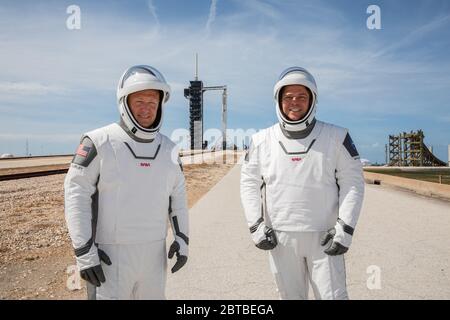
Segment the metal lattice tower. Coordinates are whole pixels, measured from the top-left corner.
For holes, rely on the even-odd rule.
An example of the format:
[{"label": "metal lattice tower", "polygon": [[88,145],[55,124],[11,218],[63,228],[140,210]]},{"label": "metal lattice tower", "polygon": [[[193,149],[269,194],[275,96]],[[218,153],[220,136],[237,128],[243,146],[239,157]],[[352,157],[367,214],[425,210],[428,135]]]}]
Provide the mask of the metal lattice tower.
[{"label": "metal lattice tower", "polygon": [[409,167],[428,166],[446,166],[446,163],[437,158],[428,148],[424,143],[424,135],[422,130],[415,132],[412,131],[409,133],[404,132],[396,136],[394,135],[389,135],[389,166],[405,166]]},{"label": "metal lattice tower", "polygon": [[397,136],[389,135],[389,165],[392,166],[402,166],[401,149],[401,141],[399,136]]},{"label": "metal lattice tower", "polygon": [[222,90],[222,96],[222,147],[224,151],[227,147],[227,141],[226,137],[227,125],[227,86],[216,86],[204,87],[202,81],[198,79],[198,55],[196,55],[196,67],[195,80],[190,82],[190,86],[184,89],[184,95],[189,101],[190,125],[190,135],[191,141],[190,146],[191,150],[197,149],[198,150],[203,150],[208,146],[203,140],[203,94],[205,91],[216,90]]}]

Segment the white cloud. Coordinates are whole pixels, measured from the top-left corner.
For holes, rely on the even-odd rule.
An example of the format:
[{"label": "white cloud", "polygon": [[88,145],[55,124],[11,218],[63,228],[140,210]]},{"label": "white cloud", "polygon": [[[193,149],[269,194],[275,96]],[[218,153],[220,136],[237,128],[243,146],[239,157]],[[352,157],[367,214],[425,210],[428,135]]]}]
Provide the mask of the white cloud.
[{"label": "white cloud", "polygon": [[397,41],[391,45],[384,48],[380,50],[371,56],[372,59],[394,52],[404,47],[412,44],[424,37],[428,34],[435,30],[443,27],[450,22],[450,14],[445,16],[441,16],[436,18],[430,22],[415,29],[404,37],[399,41]]},{"label": "white cloud", "polygon": [[20,97],[27,96],[44,96],[50,94],[63,94],[68,92],[67,88],[62,87],[57,85],[45,85],[40,83],[34,82],[10,82],[2,81],[0,84],[0,95],[16,95]]},{"label": "white cloud", "polygon": [[211,30],[211,26],[215,20],[216,18],[217,0],[211,0],[211,2],[209,14],[205,29],[206,29],[207,36],[208,35],[209,35]]},{"label": "white cloud", "polygon": [[[0,81],[14,76],[24,83],[32,83],[38,74],[43,84],[47,82],[48,90],[59,87],[108,91],[113,92],[119,75],[131,64],[146,63],[155,65],[172,81],[186,81],[192,78],[194,67],[194,53],[199,52],[201,78],[213,84],[230,84],[233,96],[243,98],[247,93],[254,97],[257,92],[264,97],[270,97],[271,87],[279,72],[289,65],[300,64],[311,70],[318,78],[320,93],[335,99],[346,99],[351,96],[377,94],[391,90],[389,79],[394,72],[399,76],[428,70],[423,67],[420,71],[414,63],[391,60],[383,57],[375,66],[368,64],[355,66],[354,62],[359,61],[361,56],[370,56],[372,48],[357,47],[360,43],[355,38],[355,46],[350,46],[344,41],[349,35],[340,30],[331,29],[320,25],[301,25],[301,21],[289,20],[283,21],[282,30],[273,25],[260,24],[258,28],[254,27],[242,28],[243,25],[252,25],[252,20],[248,20],[249,16],[258,14],[275,18],[281,15],[278,9],[271,11],[276,5],[260,1],[245,1],[239,14],[233,16],[238,22],[239,29],[218,27],[214,37],[205,39],[199,32],[204,32],[184,21],[183,27],[168,25],[156,32],[153,25],[136,25],[135,21],[121,20],[121,27],[111,33],[111,27],[115,25],[117,17],[112,16],[107,19],[93,16],[91,29],[87,26],[77,35],[63,28],[50,31],[37,37],[31,34],[27,38],[17,37],[11,32],[4,33],[3,39],[9,50],[0,50],[0,65],[4,76],[0,76]],[[207,26],[213,23],[228,23],[229,15],[216,20],[216,1],[212,1]],[[155,19],[159,22],[153,2],[149,0],[148,7]],[[33,59],[23,59],[24,50],[33,51]],[[429,78],[431,85],[439,82]],[[38,20],[33,23],[50,23]],[[267,94],[260,94],[263,87]],[[288,28],[296,24],[298,28]]]},{"label": "white cloud", "polygon": [[35,140],[40,140],[50,142],[61,142],[73,140],[80,140],[80,134],[38,134],[31,132],[29,133],[12,134],[4,133],[0,133],[0,140],[11,141],[16,141]]},{"label": "white cloud", "polygon": [[382,146],[384,149],[384,143],[383,145],[378,142],[374,142],[366,141],[366,143],[358,144],[357,147],[363,149],[380,149]]},{"label": "white cloud", "polygon": [[[214,24],[214,37],[204,37],[205,29],[186,19],[173,24],[166,24],[161,28],[154,2],[148,1],[147,6],[156,24],[110,15],[105,16],[92,12],[89,20],[78,33],[68,31],[60,21],[61,17],[33,17],[33,28],[46,31],[38,34],[29,32],[30,26],[22,26],[14,15],[4,15],[2,25],[10,28],[3,28],[0,40],[0,111],[5,98],[4,94],[22,90],[30,94],[63,92],[72,96],[80,108],[86,107],[79,100],[85,99],[84,92],[101,92],[114,96],[117,81],[123,71],[131,65],[144,63],[153,65],[162,71],[172,86],[174,92],[169,105],[186,109],[187,103],[182,91],[194,76],[194,53],[199,52],[199,75],[206,85],[229,85],[229,110],[239,116],[252,117],[265,117],[261,121],[267,121],[267,114],[273,114],[272,87],[280,71],[291,65],[300,65],[309,69],[317,78],[321,103],[319,108],[328,107],[335,111],[343,110],[374,114],[417,113],[423,111],[423,101],[427,101],[428,97],[413,103],[415,89],[420,86],[450,88],[450,81],[446,75],[450,69],[449,62],[443,62],[438,69],[435,65],[398,59],[387,54],[373,54],[373,49],[381,47],[382,43],[369,43],[352,30],[328,27],[320,21],[306,24],[286,13],[276,1],[234,1],[240,9],[230,13],[217,15],[217,1],[212,1],[206,26],[209,31]],[[310,10],[297,9],[324,18],[330,16],[341,24],[345,20],[340,12],[313,3],[308,4]],[[417,31],[412,40],[436,30],[448,20],[441,19]],[[431,109],[442,115],[442,106],[426,105]],[[300,6],[297,2],[286,2],[292,6]],[[435,73],[433,77],[421,77],[430,73]],[[375,62],[361,64],[357,61]]]},{"label": "white cloud", "polygon": [[154,5],[153,0],[148,0],[147,5],[148,8],[151,14],[155,21],[157,29],[161,28],[160,27],[160,24],[158,16],[156,12],[156,7]]},{"label": "white cloud", "polygon": [[240,4],[246,7],[251,11],[257,12],[257,13],[269,18],[274,19],[280,19],[282,15],[279,11],[275,6],[263,1],[259,0],[247,0],[245,1],[240,1]]}]

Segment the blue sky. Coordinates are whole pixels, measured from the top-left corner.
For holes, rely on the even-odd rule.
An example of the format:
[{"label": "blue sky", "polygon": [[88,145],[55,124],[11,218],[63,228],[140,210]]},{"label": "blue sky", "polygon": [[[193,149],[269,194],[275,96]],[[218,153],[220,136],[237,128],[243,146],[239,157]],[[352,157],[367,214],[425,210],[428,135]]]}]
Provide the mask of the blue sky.
[{"label": "blue sky", "polygon": [[[200,59],[199,74],[206,86],[227,85],[229,94],[228,127],[236,129],[260,129],[272,125],[276,120],[272,90],[279,73],[287,67],[295,65],[305,67],[315,75],[319,91],[318,118],[348,128],[363,158],[380,162],[385,161],[384,147],[390,134],[422,129],[427,143],[442,160],[447,161],[447,147],[450,142],[450,6],[449,0],[383,1],[258,0],[178,1],[174,0],[132,1],[1,1],[0,9],[0,153],[24,154],[27,138],[31,154],[73,153],[82,133],[116,121],[118,117],[115,95],[116,82],[127,67],[136,64],[149,64],[159,69],[172,86],[173,94],[166,110],[163,132],[170,136],[174,129],[189,127],[188,102],[183,96],[183,89],[194,76],[194,58],[197,51]],[[221,97],[219,93],[207,92],[205,96],[205,128],[220,128]],[[67,6],[77,4],[81,10],[81,30],[66,29]],[[368,30],[366,8],[373,3],[381,8],[381,30]]]}]

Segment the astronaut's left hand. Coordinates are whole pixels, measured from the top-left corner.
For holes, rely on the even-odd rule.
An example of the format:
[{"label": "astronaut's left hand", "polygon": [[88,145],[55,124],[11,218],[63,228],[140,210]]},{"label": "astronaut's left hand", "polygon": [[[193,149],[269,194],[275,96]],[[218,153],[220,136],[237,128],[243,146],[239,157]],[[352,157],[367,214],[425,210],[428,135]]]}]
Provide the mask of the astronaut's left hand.
[{"label": "astronaut's left hand", "polygon": [[272,227],[267,227],[264,222],[260,222],[257,228],[258,229],[251,230],[251,235],[252,239],[256,246],[258,248],[262,250],[270,250],[274,249],[277,245],[278,243],[277,238],[275,232]]},{"label": "astronaut's left hand", "polygon": [[336,223],[334,227],[328,230],[322,238],[321,243],[322,246],[328,245],[324,252],[329,255],[340,255],[345,253],[348,251],[352,241],[354,231],[354,227],[352,227],[344,222],[341,218],[338,218]]},{"label": "astronaut's left hand", "polygon": [[[171,259],[173,258],[174,254],[176,254],[177,260],[174,266],[172,267],[171,272],[174,273],[176,272],[183,267],[186,263],[188,259],[187,253],[187,246],[186,244],[186,248],[182,248],[179,241],[175,240],[170,247],[168,254],[168,258]],[[180,243],[184,244],[184,241]]]},{"label": "astronaut's left hand", "polygon": [[334,240],[334,238],[336,234],[336,229],[334,228],[330,228],[322,238],[321,241],[321,245],[324,246],[328,244],[327,248],[323,251],[327,254],[332,256],[336,255],[340,255],[345,253],[348,251],[348,247],[343,246],[342,244]]}]

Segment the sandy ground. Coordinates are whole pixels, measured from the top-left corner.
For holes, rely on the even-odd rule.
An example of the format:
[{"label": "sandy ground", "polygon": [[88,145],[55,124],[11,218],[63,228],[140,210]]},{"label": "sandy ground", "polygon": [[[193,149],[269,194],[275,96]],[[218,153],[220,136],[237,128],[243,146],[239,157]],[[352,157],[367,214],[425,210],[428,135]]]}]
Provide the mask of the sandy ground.
[{"label": "sandy ground", "polygon": [[[79,285],[82,289],[70,291],[67,286],[78,286],[74,269],[75,261],[72,248],[65,224],[64,213],[63,182],[66,174],[0,182],[0,299],[85,299],[85,290],[83,280]],[[200,164],[184,166],[187,183],[188,203],[190,208],[226,174],[232,165],[215,165]]]}]

